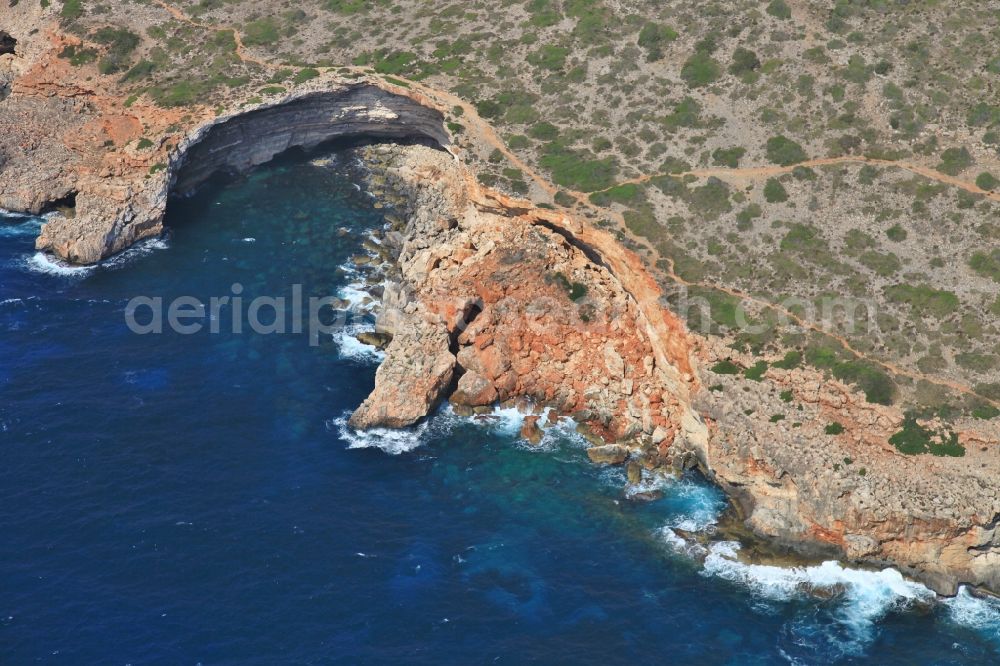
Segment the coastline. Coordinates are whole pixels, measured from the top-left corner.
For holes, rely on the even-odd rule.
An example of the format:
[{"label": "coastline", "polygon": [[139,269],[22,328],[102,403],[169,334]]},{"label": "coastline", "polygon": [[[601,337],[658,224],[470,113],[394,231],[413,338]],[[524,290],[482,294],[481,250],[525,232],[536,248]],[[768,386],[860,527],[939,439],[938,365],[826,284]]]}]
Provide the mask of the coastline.
[{"label": "coastline", "polygon": [[[86,154],[91,161],[66,167],[77,178],[72,188],[42,178],[49,155],[39,155],[35,171],[18,174],[7,168],[0,179],[5,203],[21,201],[25,210],[41,209],[72,194],[76,216],[55,215],[45,224],[37,247],[80,263],[93,263],[161,233],[166,201],[190,152],[202,144],[217,161],[198,161],[203,171],[179,182],[191,188],[217,167],[245,171],[292,147],[309,147],[343,134],[380,136],[427,135],[453,150],[402,165],[416,203],[413,222],[400,232],[400,277],[386,298],[399,306],[396,320],[379,325],[396,334],[372,395],[353,422],[360,427],[402,426],[417,422],[457,389],[469,408],[525,395],[577,418],[595,438],[596,460],[669,468],[700,467],[735,499],[754,532],[795,548],[832,548],[854,563],[892,563],[944,594],[955,594],[962,582],[1000,590],[1000,499],[989,483],[998,470],[975,432],[962,434],[970,456],[963,461],[900,457],[886,442],[904,418],[898,410],[866,404],[857,390],[804,369],[767,372],[802,397],[800,427],[771,420],[759,405],[766,399],[779,410],[778,397],[751,393],[735,378],[710,375],[713,364],[732,359],[747,367],[752,362],[715,341],[694,337],[660,299],[660,291],[641,259],[607,233],[564,211],[539,207],[481,186],[452,145],[444,123],[449,111],[419,88],[404,87],[373,76],[348,79],[327,73],[283,95],[217,112],[201,108],[186,121],[148,105],[125,108],[112,89],[92,93],[99,116],[110,123],[139,115],[155,138],[152,150],[122,149],[123,155]],[[34,104],[39,90],[68,91],[72,73],[58,61],[16,80],[10,100]],[[310,127],[313,117],[282,114],[301,99],[316,101],[339,122],[304,138],[292,135],[297,123]],[[226,123],[239,140],[231,151],[202,142]],[[598,327],[574,296],[583,285],[596,313],[616,313]],[[515,321],[542,325],[525,348]],[[846,434],[824,436],[822,426],[834,418],[845,421]],[[252,118],[262,119],[263,134],[241,129]],[[517,251],[538,243],[539,251],[524,258]],[[509,317],[498,305],[509,299],[516,305]],[[757,414],[746,414],[745,400],[755,403]],[[516,282],[508,275],[526,261]],[[485,305],[499,316],[487,322]],[[551,305],[532,311],[538,298]],[[53,51],[63,38],[53,34]]]}]

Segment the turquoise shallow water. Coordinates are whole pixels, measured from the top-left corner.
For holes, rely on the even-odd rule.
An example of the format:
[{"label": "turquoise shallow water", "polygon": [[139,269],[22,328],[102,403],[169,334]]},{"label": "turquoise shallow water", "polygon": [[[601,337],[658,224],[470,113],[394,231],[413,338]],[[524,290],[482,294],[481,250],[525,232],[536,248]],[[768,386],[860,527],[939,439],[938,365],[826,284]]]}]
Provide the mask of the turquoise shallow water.
[{"label": "turquoise shallow water", "polygon": [[286,162],[263,169],[242,183],[211,189],[171,207],[169,240],[147,244],[93,270],[68,270],[49,263],[31,249],[39,219],[0,217],[0,663],[240,664],[311,663],[632,663],[754,664],[797,663],[983,664],[1000,660],[1000,610],[965,596],[942,604],[892,573],[850,572],[833,563],[797,572],[736,564],[728,544],[716,544],[707,558],[669,529],[708,530],[724,504],[720,494],[697,478],[645,481],[665,493],[659,502],[631,502],[622,472],[589,465],[570,424],[549,432],[539,451],[517,442],[519,416],[511,411],[478,423],[443,410],[421,428],[399,433],[352,434],[342,421],[372,387],[377,355],[340,335],[311,347],[306,336],[221,333],[135,335],[125,326],[125,304],[135,296],[226,296],[239,281],[246,297],[290,294],[291,284],[303,284],[304,294],[358,296],[349,286],[358,277],[341,269],[382,217],[338,152],[332,165]]}]

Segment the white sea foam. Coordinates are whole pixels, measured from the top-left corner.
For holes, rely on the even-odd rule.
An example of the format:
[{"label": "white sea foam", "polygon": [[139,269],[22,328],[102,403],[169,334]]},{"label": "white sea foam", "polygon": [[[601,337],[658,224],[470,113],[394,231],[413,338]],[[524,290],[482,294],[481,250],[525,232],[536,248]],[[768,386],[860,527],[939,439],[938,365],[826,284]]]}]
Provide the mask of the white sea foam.
[{"label": "white sea foam", "polygon": [[703,575],[717,577],[743,585],[756,597],[769,601],[787,601],[807,594],[820,592],[837,596],[840,602],[833,612],[833,620],[844,633],[837,641],[838,647],[847,654],[858,654],[874,639],[876,623],[890,612],[904,610],[916,604],[933,602],[936,598],[934,592],[921,584],[907,580],[895,569],[872,571],[847,568],[834,560],[813,566],[787,568],[775,566],[743,563],[737,559],[739,544],[727,541],[712,544],[704,561]]},{"label": "white sea foam", "polygon": [[37,252],[32,255],[21,259],[19,263],[23,268],[32,272],[61,277],[82,278],[96,270],[96,266],[75,266],[61,261],[43,252]]},{"label": "white sea foam", "polygon": [[946,607],[951,620],[956,623],[979,631],[1000,642],[1000,601],[992,599],[975,597],[964,585],[955,597],[942,600],[942,604]]},{"label": "white sea foam", "polygon": [[165,237],[157,237],[144,240],[137,243],[125,250],[101,262],[100,266],[104,268],[114,270],[124,267],[141,258],[149,255],[158,250],[164,250],[169,248],[169,240]]},{"label": "white sea foam", "polygon": [[[365,290],[363,283],[352,283],[339,289],[337,296],[342,299],[348,302],[348,309],[352,311],[363,311],[377,304],[372,297],[370,293]],[[366,304],[365,299],[369,299]]]},{"label": "white sea foam", "polygon": [[365,344],[358,340],[355,336],[360,333],[374,330],[374,326],[370,324],[347,325],[334,334],[334,340],[341,358],[378,363],[385,359],[385,352],[372,345]]},{"label": "white sea foam", "polygon": [[348,443],[348,449],[378,448],[391,455],[397,455],[412,451],[428,441],[429,420],[413,427],[400,429],[376,428],[365,430],[355,430],[347,424],[348,417],[344,416],[327,422],[328,428],[336,430],[340,438]]}]

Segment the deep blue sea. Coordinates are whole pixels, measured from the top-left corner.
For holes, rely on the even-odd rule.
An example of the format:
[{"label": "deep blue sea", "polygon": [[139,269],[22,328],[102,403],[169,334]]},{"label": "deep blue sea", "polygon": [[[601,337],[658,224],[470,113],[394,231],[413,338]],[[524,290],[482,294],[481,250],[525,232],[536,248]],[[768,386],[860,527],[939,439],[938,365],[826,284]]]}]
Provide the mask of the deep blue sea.
[{"label": "deep blue sea", "polygon": [[300,283],[306,296],[340,295],[358,306],[363,298],[351,260],[371,231],[383,225],[383,210],[364,190],[345,153],[332,153],[330,161],[278,162],[237,183],[214,186],[168,209],[169,234],[89,270],[60,267],[32,250],[39,218],[0,217],[0,664],[522,664],[770,664],[775,663],[982,664],[1000,661],[1000,608],[965,595],[944,602],[893,572],[849,571],[833,563],[795,570],[740,564],[730,543],[701,546],[677,535],[711,531],[725,499],[702,480],[645,478],[641,488],[663,490],[660,501],[632,501],[622,471],[590,465],[570,422],[551,429],[537,450],[517,440],[520,415],[508,409],[484,420],[459,417],[444,408],[425,425],[403,432],[351,433],[343,420],[372,387],[379,355],[344,335],[324,335],[314,347],[307,335],[235,333],[225,307],[217,317],[219,332],[136,334],[125,323],[126,306],[135,296],[221,298],[241,284],[243,297],[286,296]]}]

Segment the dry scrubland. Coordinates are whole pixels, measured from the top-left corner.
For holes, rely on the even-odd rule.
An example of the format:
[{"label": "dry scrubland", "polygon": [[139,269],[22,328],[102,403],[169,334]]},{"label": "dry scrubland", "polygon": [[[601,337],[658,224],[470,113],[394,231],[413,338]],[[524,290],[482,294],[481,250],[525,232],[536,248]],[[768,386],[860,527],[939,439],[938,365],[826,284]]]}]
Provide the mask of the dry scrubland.
[{"label": "dry scrubland", "polygon": [[[870,401],[902,406],[924,416],[991,419],[1000,414],[1000,117],[1000,7],[994,2],[910,0],[665,2],[546,0],[480,2],[207,0],[172,3],[202,26],[181,21],[152,0],[116,2],[69,0],[61,5],[64,26],[87,42],[64,53],[88,77],[97,71],[118,76],[130,95],[146,95],[165,107],[219,102],[227,96],[266,96],[312,78],[320,67],[370,67],[391,82],[423,81],[472,102],[524,164],[560,188],[554,195],[492,147],[464,141],[463,115],[457,107],[448,124],[489,185],[550,205],[566,206],[620,232],[622,240],[648,254],[675,306],[680,303],[679,285],[714,304],[709,322],[694,313],[693,328],[709,330],[762,360],[752,367],[717,365],[716,374],[744,373],[757,379],[776,358],[779,366],[812,365],[863,389]],[[792,332],[768,304],[798,298],[785,309],[802,317],[824,295],[873,302],[881,335],[841,330],[836,320],[826,332]],[[754,333],[733,330],[739,293],[751,296]],[[861,156],[899,164],[847,162],[794,167],[808,159]],[[233,30],[206,29],[203,25],[236,27],[246,47],[241,59]],[[919,174],[901,166],[932,169],[955,183]]]}]

